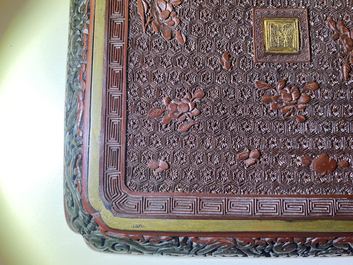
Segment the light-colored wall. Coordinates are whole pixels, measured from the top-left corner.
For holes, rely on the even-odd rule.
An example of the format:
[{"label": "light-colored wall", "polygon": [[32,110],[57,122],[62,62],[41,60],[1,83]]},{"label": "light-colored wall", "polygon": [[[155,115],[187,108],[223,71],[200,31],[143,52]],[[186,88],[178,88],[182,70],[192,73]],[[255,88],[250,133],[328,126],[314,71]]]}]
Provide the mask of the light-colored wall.
[{"label": "light-colored wall", "polygon": [[79,264],[92,265],[143,264],[147,265],[178,264],[287,264],[346,264],[353,263],[353,259],[285,259],[235,259],[219,259],[152,257],[109,255],[94,252],[85,245],[82,238],[69,230],[64,220],[62,181],[63,168],[64,102],[65,76],[69,9],[69,0],[0,0],[0,155],[0,265],[70,265]]}]

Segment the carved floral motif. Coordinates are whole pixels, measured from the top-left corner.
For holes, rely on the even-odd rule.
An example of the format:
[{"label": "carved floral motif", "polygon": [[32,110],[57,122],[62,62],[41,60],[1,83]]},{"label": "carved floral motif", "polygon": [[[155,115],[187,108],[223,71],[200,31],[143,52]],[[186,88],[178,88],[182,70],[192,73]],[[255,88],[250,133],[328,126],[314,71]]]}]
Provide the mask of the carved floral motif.
[{"label": "carved floral motif", "polygon": [[158,161],[152,160],[148,162],[147,167],[154,171],[154,173],[160,173],[166,171],[170,169],[170,166],[168,162],[161,160]]},{"label": "carved floral motif", "polygon": [[186,41],[186,37],[182,31],[178,27],[181,21],[175,9],[180,6],[183,2],[183,0],[154,0],[150,1],[142,0],[137,0],[137,11],[140,17],[143,28],[143,32],[146,32],[150,24],[154,33],[161,33],[164,39],[168,41],[174,38],[178,41],[179,44],[184,45]]},{"label": "carved floral motif", "polygon": [[[306,121],[306,117],[301,113],[304,112],[311,100],[311,96],[313,92],[319,89],[319,84],[315,81],[309,82],[305,84],[303,89],[299,89],[299,87],[295,86],[289,86],[286,79],[282,79],[277,83],[276,87],[264,81],[256,81],[255,85],[258,89],[266,91],[262,98],[262,102],[265,104],[269,104],[271,110],[277,110],[281,111],[284,117],[295,117],[297,122],[301,123]],[[272,93],[267,93],[268,90]]]},{"label": "carved floral motif", "polygon": [[236,155],[236,159],[239,161],[243,161],[246,167],[250,167],[256,164],[259,160],[261,156],[261,152],[257,149],[252,150],[246,149],[245,150],[241,152]]},{"label": "carved floral motif", "polygon": [[232,64],[231,59],[232,59],[230,53],[227,51],[226,50],[223,54],[221,60],[220,58],[220,62],[224,70],[230,70],[232,68]]},{"label": "carved floral motif", "polygon": [[163,102],[164,108],[154,108],[149,111],[148,116],[150,118],[159,118],[164,115],[161,122],[163,125],[167,125],[174,121],[179,122],[178,129],[179,132],[187,132],[196,124],[195,117],[200,116],[201,112],[197,105],[200,100],[205,97],[205,93],[202,89],[198,89],[200,90],[195,91],[193,95],[186,93],[184,97],[180,100],[173,100],[169,97],[164,97]]},{"label": "carved floral motif", "polygon": [[308,167],[310,166],[311,170],[314,171],[323,176],[324,175],[332,174],[337,168],[343,169],[347,169],[350,165],[349,161],[344,159],[337,161],[329,156],[328,154],[324,153],[323,153],[313,159],[309,156],[307,155],[302,156],[301,161],[302,161],[302,165]]},{"label": "carved floral motif", "polygon": [[339,53],[339,58],[342,63],[342,75],[344,80],[347,81],[350,79],[351,70],[353,65],[353,29],[351,30],[348,29],[343,20],[338,20],[337,22],[330,16],[327,21],[328,26],[333,32],[332,39],[340,44],[342,50],[340,54]]}]

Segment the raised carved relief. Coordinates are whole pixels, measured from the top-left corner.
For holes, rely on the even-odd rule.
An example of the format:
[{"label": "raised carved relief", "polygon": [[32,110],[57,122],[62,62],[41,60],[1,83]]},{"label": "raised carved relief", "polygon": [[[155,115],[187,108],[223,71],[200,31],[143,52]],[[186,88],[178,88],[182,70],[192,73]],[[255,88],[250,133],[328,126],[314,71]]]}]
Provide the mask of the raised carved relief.
[{"label": "raised carved relief", "polygon": [[329,17],[327,22],[329,27],[333,32],[332,39],[340,44],[341,51],[338,56],[342,64],[342,76],[345,81],[350,80],[351,72],[353,64],[353,30],[348,29],[348,28],[343,20],[338,20],[337,22],[331,17]]},{"label": "raised carved relief", "polygon": [[183,0],[154,0],[150,1],[144,0],[137,0],[137,11],[140,17],[142,26],[143,28],[143,32],[146,32],[148,26],[150,25],[154,33],[161,33],[164,39],[168,41],[174,38],[182,45],[184,45],[186,41],[186,37],[179,27],[178,27],[181,21],[175,9],[180,6],[183,2]]},{"label": "raised carved relief", "polygon": [[184,97],[180,100],[173,100],[169,97],[165,97],[163,100],[163,108],[154,108],[149,111],[148,116],[150,118],[160,118],[163,116],[161,123],[164,125],[169,125],[173,121],[178,123],[178,132],[186,132],[190,130],[196,123],[195,118],[201,114],[201,112],[197,104],[201,99],[205,97],[205,93],[202,89],[198,89],[191,95],[190,93],[186,93]]},{"label": "raised carved relief", "polygon": [[225,51],[222,55],[221,60],[220,58],[220,62],[221,64],[223,69],[226,70],[231,70],[232,66],[232,59],[230,53],[227,51]]},{"label": "raised carved relief", "polygon": [[310,167],[312,171],[314,171],[318,174],[322,175],[322,176],[330,174],[332,174],[337,168],[342,169],[346,169],[350,167],[350,163],[347,159],[342,159],[338,161],[331,157],[326,153],[324,153],[312,158],[308,155],[304,155],[301,159],[302,165],[306,167]]},{"label": "raised carved relief", "polygon": [[269,105],[271,110],[276,111],[280,111],[285,118],[290,117],[295,117],[296,121],[300,123],[305,122],[307,118],[303,114],[308,105],[311,101],[313,92],[319,89],[319,84],[315,81],[306,83],[302,89],[296,86],[288,84],[286,79],[282,79],[274,86],[264,81],[259,80],[255,82],[255,86],[259,89],[265,91],[261,101],[265,104]]},{"label": "raised carved relief", "polygon": [[169,168],[170,170],[170,166],[168,162],[161,160],[157,161],[153,160],[150,160],[147,165],[147,167],[154,171],[154,173],[160,173],[168,170]]},{"label": "raised carved relief", "polygon": [[252,150],[246,149],[245,150],[241,152],[236,155],[236,159],[239,161],[242,161],[246,167],[249,167],[255,165],[259,160],[261,156],[261,152],[257,149]]}]

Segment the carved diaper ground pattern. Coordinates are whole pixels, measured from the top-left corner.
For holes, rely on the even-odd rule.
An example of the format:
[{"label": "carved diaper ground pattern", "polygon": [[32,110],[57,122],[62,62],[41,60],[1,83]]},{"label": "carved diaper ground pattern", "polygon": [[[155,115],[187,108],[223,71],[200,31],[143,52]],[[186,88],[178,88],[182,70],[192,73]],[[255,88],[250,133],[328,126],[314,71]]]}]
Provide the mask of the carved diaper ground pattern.
[{"label": "carved diaper ground pattern", "polygon": [[[353,116],[352,89],[341,82],[341,62],[337,60],[336,45],[331,39],[332,32],[327,25],[327,17],[322,13],[323,8],[335,18],[352,18],[345,4],[333,6],[315,1],[277,1],[271,5],[266,0],[260,8],[307,9],[309,30],[306,41],[310,41],[310,55],[295,63],[276,61],[256,63],[253,30],[253,17],[254,7],[250,2],[186,1],[176,7],[178,16],[182,22],[178,26],[186,38],[183,46],[174,37],[167,41],[163,34],[154,34],[148,23],[148,31],[142,27],[137,2],[130,1],[128,76],[128,111],[126,173],[125,183],[130,190],[144,192],[177,192],[229,194],[260,194],[267,195],[282,194],[348,194],[353,192],[352,182],[353,172],[351,167],[341,172],[322,176],[301,165],[302,150],[309,150],[312,157],[328,152],[336,159],[353,146],[352,125],[349,117]],[[164,126],[162,118],[148,118],[149,110],[160,106],[162,98],[182,99],[186,93],[192,93],[201,86],[207,96],[197,105],[201,112],[193,126],[182,134],[176,126]],[[305,94],[300,100],[306,107],[297,105],[283,114],[278,112],[262,91],[253,85],[256,80],[264,80],[273,85],[285,76],[289,85],[297,85],[300,93]],[[236,155],[244,149],[261,150],[261,159],[249,167],[244,166],[244,162],[237,160]],[[146,166],[151,161],[168,161],[169,169],[156,174]],[[315,92],[303,93],[305,84],[314,81],[321,86]],[[287,93],[295,97],[295,89]],[[283,119],[283,115],[290,115],[291,119]],[[347,161],[353,158],[347,154]]]}]

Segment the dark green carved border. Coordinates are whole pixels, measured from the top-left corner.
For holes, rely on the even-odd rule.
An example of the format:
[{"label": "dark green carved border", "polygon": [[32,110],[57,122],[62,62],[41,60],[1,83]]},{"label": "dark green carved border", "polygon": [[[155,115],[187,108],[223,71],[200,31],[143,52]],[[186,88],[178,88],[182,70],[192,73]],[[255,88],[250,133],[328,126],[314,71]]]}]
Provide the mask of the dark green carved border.
[{"label": "dark green carved border", "polygon": [[92,216],[85,212],[80,195],[82,174],[82,148],[83,144],[82,129],[82,120],[84,101],[87,60],[87,44],[89,33],[89,0],[72,0],[71,4],[68,67],[65,113],[65,142],[64,197],[65,209],[67,221],[72,230],[82,235],[89,246],[96,250],[104,252],[144,254],[177,255],[228,256],[241,257],[256,256],[274,257],[305,256],[344,256],[353,254],[353,234],[348,237],[303,237],[299,238],[291,237],[282,238],[276,237],[247,238],[193,237],[175,237],[131,236],[122,234],[118,237],[106,236],[101,233],[98,225]]}]

